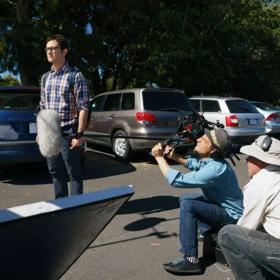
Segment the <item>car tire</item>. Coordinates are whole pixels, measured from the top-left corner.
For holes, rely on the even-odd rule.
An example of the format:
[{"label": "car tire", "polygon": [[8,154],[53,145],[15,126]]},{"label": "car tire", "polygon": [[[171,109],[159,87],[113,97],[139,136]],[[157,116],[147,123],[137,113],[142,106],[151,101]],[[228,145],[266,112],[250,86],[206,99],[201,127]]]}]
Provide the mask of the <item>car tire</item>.
[{"label": "car tire", "polygon": [[119,130],[113,134],[114,138],[112,140],[112,147],[113,151],[117,157],[118,158],[127,160],[132,158],[133,154],[133,153],[131,150],[128,139],[124,138],[117,138],[117,136],[125,136],[126,138],[127,134],[124,131],[120,130]]}]

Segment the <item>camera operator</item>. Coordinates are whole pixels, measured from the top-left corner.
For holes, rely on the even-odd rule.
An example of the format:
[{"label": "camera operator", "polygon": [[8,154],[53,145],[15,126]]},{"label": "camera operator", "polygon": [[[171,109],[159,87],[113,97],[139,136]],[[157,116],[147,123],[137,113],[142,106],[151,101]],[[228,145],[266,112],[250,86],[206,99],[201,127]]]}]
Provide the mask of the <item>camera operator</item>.
[{"label": "camera operator", "polygon": [[[179,235],[183,257],[179,259],[163,265],[164,269],[169,272],[176,274],[199,274],[204,272],[198,258],[198,241],[197,236],[198,230],[203,228],[204,233],[210,230],[214,232],[218,231],[223,225],[236,223],[242,214],[243,210],[243,197],[235,173],[223,156],[223,152],[227,149],[230,144],[230,140],[225,130],[221,128],[215,128],[210,130],[205,128],[203,136],[197,139],[197,143],[192,154],[184,158],[174,152],[174,148],[168,146],[164,147],[159,143],[152,148],[152,154],[156,160],[161,171],[171,186],[182,188],[200,188],[203,194],[185,194],[180,197],[180,222]],[[170,167],[165,158],[165,156],[183,165],[192,172],[187,173],[182,173]]]}]

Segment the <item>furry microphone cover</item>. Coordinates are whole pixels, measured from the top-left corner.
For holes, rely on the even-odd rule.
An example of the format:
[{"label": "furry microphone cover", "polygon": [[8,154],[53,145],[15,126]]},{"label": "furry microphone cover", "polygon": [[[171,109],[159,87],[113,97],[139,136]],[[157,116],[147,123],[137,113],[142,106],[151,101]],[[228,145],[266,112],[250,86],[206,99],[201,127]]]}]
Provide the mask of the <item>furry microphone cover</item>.
[{"label": "furry microphone cover", "polygon": [[60,120],[59,116],[57,112],[53,110],[41,110],[37,116],[37,127],[38,141],[39,149],[41,153],[44,157],[50,157],[55,156],[59,154],[61,149],[62,137],[61,133]]}]

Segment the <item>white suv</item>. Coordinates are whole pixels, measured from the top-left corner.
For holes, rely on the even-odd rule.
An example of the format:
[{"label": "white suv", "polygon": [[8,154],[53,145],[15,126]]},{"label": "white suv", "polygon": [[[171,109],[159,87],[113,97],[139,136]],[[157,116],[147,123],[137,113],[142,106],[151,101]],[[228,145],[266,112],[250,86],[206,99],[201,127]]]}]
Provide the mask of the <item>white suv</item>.
[{"label": "white suv", "polygon": [[265,134],[264,118],[250,102],[244,99],[236,97],[205,96],[194,96],[189,98],[189,99],[197,111],[201,113],[209,121],[214,122],[218,121],[225,126],[224,127],[233,141],[242,144],[249,143],[259,136]]}]

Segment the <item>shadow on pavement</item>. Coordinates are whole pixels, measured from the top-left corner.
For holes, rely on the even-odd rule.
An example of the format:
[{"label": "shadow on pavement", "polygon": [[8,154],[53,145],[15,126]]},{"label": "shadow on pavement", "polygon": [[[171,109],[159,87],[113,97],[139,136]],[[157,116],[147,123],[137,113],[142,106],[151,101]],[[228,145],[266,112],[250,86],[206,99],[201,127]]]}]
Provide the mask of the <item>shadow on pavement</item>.
[{"label": "shadow on pavement", "polygon": [[173,219],[169,219],[158,217],[145,217],[146,214],[151,214],[159,212],[164,211],[175,209],[179,207],[178,197],[168,196],[158,196],[154,197],[150,197],[141,199],[131,200],[126,203],[118,212],[119,215],[124,214],[131,214],[135,213],[140,214],[143,218],[140,219],[126,225],[124,229],[128,231],[135,232],[150,229],[153,231],[147,234],[133,237],[121,240],[90,246],[89,248],[94,248],[106,246],[121,243],[152,237],[156,237],[160,239],[167,238],[174,236],[178,237],[178,234],[173,232],[163,231],[158,231],[155,226],[162,222],[177,220],[178,218]]},{"label": "shadow on pavement", "polygon": [[[11,165],[0,168],[0,181],[4,183],[15,185],[33,185],[50,184],[52,183],[51,178],[48,171],[46,162],[41,162],[37,163],[27,163]],[[83,169],[84,176],[84,180],[110,176],[129,173],[129,172],[133,172],[137,169],[130,164],[131,163],[119,161],[113,157],[108,155],[94,152],[90,151],[87,151],[85,163]]]},{"label": "shadow on pavement", "polygon": [[144,217],[144,218],[133,222],[124,227],[125,230],[132,231],[138,231],[143,230],[154,227],[155,226],[162,222],[170,221],[174,220],[178,220],[180,218],[169,219],[154,217]]},{"label": "shadow on pavement", "polygon": [[159,217],[145,217],[145,215],[171,210],[179,208],[179,198],[172,196],[158,196],[154,197],[143,198],[129,201],[118,211],[118,214],[130,214],[135,213],[140,214],[143,218],[137,220],[125,226],[124,229],[128,231],[139,231],[148,229],[152,228],[155,234],[159,238],[165,238],[169,237],[174,236],[174,233],[171,234],[166,232],[160,232],[156,230],[155,226],[161,223],[174,220],[178,220],[178,218],[170,219]]},{"label": "shadow on pavement", "polygon": [[107,154],[89,150],[88,152],[87,150],[86,160],[84,168],[84,179],[93,179],[117,175],[124,174],[136,171],[136,168],[128,162],[117,160],[114,156]]},{"label": "shadow on pavement", "polygon": [[133,214],[131,213],[148,214],[155,213],[174,209],[179,208],[179,198],[174,196],[153,196],[155,197],[150,197],[132,200],[128,201],[119,211],[118,214]]},{"label": "shadow on pavement", "polygon": [[0,182],[16,185],[21,185],[46,184],[51,183],[51,179],[49,175],[47,167],[46,162],[41,162],[37,163],[29,163],[15,164],[3,167],[0,170]]},{"label": "shadow on pavement", "polygon": [[156,237],[161,239],[162,238],[168,238],[174,236],[179,236],[175,233],[160,232],[156,231],[148,234],[134,237],[121,240],[109,242],[108,243],[104,243],[96,245],[94,244],[87,248],[90,249],[107,246],[123,243],[130,242],[128,241],[133,241],[147,238],[152,237]]}]

